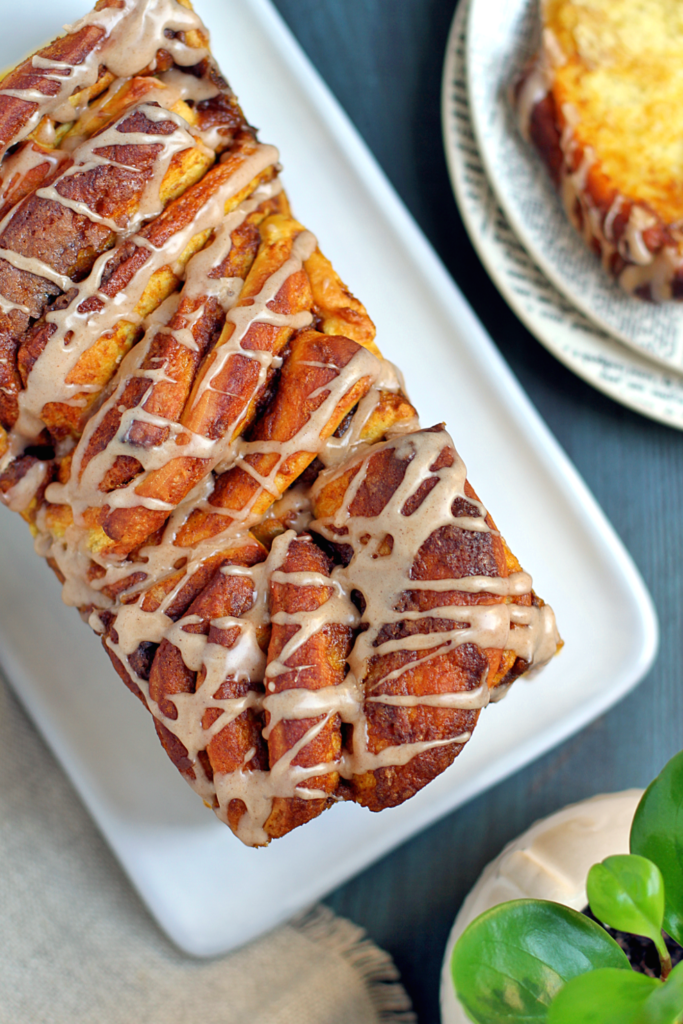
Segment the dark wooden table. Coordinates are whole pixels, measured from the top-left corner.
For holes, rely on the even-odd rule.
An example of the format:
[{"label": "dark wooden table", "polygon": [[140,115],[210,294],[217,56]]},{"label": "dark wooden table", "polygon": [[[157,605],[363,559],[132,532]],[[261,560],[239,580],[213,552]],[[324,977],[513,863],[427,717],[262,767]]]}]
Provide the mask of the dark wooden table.
[{"label": "dark wooden table", "polygon": [[535,819],[591,794],[644,785],[683,744],[683,658],[681,647],[683,616],[683,435],[617,405],[575,377],[542,348],[510,311],[480,264],[458,215],[446,171],[440,121],[440,88],[446,38],[456,5],[455,0],[275,0],[276,6],[361,133],[398,192],[474,308],[529,395],[589,485],[635,559],[653,595],[661,621],[661,650],[653,671],[622,703],[554,751],[424,832],[329,896],[330,906],[365,927],[374,940],[393,954],[423,1024],[437,1023],[439,975],[447,933],[464,896],[488,860]]}]

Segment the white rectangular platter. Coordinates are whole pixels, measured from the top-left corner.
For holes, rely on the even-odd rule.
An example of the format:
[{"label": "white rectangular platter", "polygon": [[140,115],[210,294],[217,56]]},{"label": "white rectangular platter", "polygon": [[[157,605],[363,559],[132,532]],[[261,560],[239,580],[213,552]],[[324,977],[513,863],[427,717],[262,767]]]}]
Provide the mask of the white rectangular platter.
[{"label": "white rectangular platter", "polygon": [[[64,767],[101,830],[159,924],[182,949],[199,956],[214,955],[245,942],[313,902],[441,816],[547,750],[606,709],[640,679],[652,663],[657,643],[657,624],[649,596],[633,564],[580,478],[535,412],[467,304],[392,191],[355,132],[267,0],[196,0],[196,7],[211,28],[215,53],[262,138],[280,145],[285,181],[296,214],[317,233],[322,247],[377,321],[379,346],[404,370],[410,393],[426,424],[445,419],[469,468],[472,481],[542,594],[554,605],[567,647],[537,681],[517,684],[503,704],[487,709],[472,741],[452,768],[405,805],[376,815],[347,803],[259,852],[243,847],[185,786],[157,742],[150,719],[118,680],[95,636],[60,602],[58,584],[33,551],[28,531],[19,517],[0,508],[0,660],[5,674]],[[0,67],[46,39],[83,13],[88,0],[22,0],[21,31],[0,38]]]}]

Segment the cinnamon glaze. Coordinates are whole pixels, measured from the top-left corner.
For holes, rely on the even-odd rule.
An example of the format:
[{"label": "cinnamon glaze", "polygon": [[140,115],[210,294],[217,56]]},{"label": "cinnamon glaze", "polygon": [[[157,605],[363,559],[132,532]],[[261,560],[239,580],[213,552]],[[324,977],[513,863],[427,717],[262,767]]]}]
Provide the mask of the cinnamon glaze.
[{"label": "cinnamon glaze", "polygon": [[161,744],[188,782],[246,844],[259,846],[316,816],[338,799],[351,799],[375,810],[403,801],[445,768],[468,741],[482,709],[522,673],[549,660],[560,644],[552,612],[539,598],[468,482],[464,465],[442,425],[422,431],[398,370],[379,355],[372,321],[320,251],[315,236],[293,218],[280,181],[277,149],[258,142],[209,53],[207,31],[187,3],[171,0],[101,0],[96,9],[0,82],[0,139],[8,153],[0,170],[0,500],[27,520],[42,554],[62,582],[62,595],[97,631],[119,675],[151,713]]}]

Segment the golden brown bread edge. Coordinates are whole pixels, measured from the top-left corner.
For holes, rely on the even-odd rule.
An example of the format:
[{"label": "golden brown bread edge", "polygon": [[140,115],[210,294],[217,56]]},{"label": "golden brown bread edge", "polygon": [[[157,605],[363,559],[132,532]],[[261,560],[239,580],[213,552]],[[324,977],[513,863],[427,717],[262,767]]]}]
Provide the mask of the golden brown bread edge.
[{"label": "golden brown bread edge", "polygon": [[[399,651],[371,657],[363,683],[367,695],[396,697],[474,691],[483,681],[490,691],[507,686],[530,667],[512,651],[462,644],[423,664],[415,651]],[[463,498],[454,499],[451,509],[454,522],[433,532],[416,553],[408,578],[417,581],[452,579],[484,574],[504,578],[521,569],[488,514],[485,518],[490,531],[473,533],[458,527],[458,517],[479,516],[479,508]],[[402,707],[366,701],[368,747],[374,754],[391,745],[420,743],[471,734],[481,710],[450,709],[420,705]],[[376,811],[405,801],[444,770],[462,750],[462,744],[454,743],[416,754],[406,765],[391,766],[355,775],[347,782],[348,797]],[[452,621],[439,617],[438,610],[451,605],[498,604],[506,599],[486,591],[470,594],[454,589],[449,592],[411,589],[408,581],[399,607],[407,619],[381,630],[376,643],[417,633],[434,634],[452,629]],[[375,519],[381,532],[382,514],[403,480],[407,463],[390,447],[370,456],[368,473],[349,507],[349,516]],[[355,465],[317,493],[313,509],[317,520],[333,516],[352,482]],[[433,473],[454,463],[455,453],[447,442],[430,468]],[[423,493],[416,493],[406,514],[414,515],[435,476],[426,476]],[[434,616],[411,622],[408,616],[412,611],[434,611]],[[530,605],[537,597],[532,593],[511,600]],[[474,502],[480,501],[468,481],[464,494]],[[338,550],[344,556],[344,537],[340,537]]]},{"label": "golden brown bread edge", "polygon": [[596,141],[582,131],[571,97],[558,90],[553,71],[557,43],[547,42],[511,85],[511,100],[516,109],[522,134],[536,149],[558,191],[567,217],[606,271],[627,292],[646,300],[660,301],[683,298],[683,253],[678,222],[669,222],[641,196],[622,192],[606,171]]},{"label": "golden brown bread edge", "polygon": [[[255,323],[244,344],[282,354],[283,366],[254,394],[249,365],[233,356],[224,370],[227,397],[211,390],[195,403],[198,386],[232,331],[219,304],[206,303],[198,322],[196,298],[181,296],[170,328],[190,327],[195,347],[180,347],[165,328],[152,341],[141,370],[165,362],[173,377],[145,388],[132,376],[90,436],[80,472],[107,446],[119,428],[123,411],[138,408],[187,429],[233,440],[246,433],[251,450],[240,464],[217,470],[208,507],[192,507],[176,535],[180,551],[189,551],[222,532],[248,505],[256,511],[251,531],[186,567],[170,565],[160,578],[148,577],[143,549],[158,542],[168,515],[146,507],[108,509],[105,503],[84,513],[93,555],[123,557],[131,572],[103,590],[119,610],[138,600],[145,614],[160,610],[186,633],[229,651],[238,641],[239,625],[221,627],[217,621],[247,617],[256,599],[253,579],[225,571],[262,565],[275,538],[282,537],[292,522],[289,511],[265,516],[270,506],[298,479],[311,487],[326,439],[353,431],[353,412],[372,386],[372,378],[360,376],[342,395],[318,433],[319,449],[295,451],[277,469],[271,489],[257,484],[275,468],[268,444],[290,442],[321,406],[326,388],[362,347],[379,356],[372,321],[316,247],[298,272],[289,276],[270,306],[276,314],[311,313],[312,325],[302,329]],[[118,655],[117,614],[105,611],[99,615],[106,650],[125,683],[147,704],[139,683],[144,681],[158,713],[154,722],[166,752],[189,780],[234,772],[270,773],[318,723],[321,730],[298,752],[293,765],[309,770],[328,766],[306,784],[316,796],[275,795],[264,828],[266,838],[280,836],[317,815],[336,799],[353,799],[375,811],[408,798],[448,765],[462,748],[456,737],[472,732],[479,710],[365,702],[370,754],[401,744],[445,744],[416,754],[408,762],[342,777],[334,768],[353,732],[337,715],[270,720],[270,712],[256,701],[221,729],[219,706],[204,710],[201,726],[212,735],[194,763],[171,727],[179,713],[172,697],[201,690],[206,672],[190,670],[178,646],[165,637],[159,644],[144,640],[123,662]],[[216,68],[204,58],[198,73],[224,83],[217,102],[183,111],[196,125],[222,126],[221,162],[212,164],[200,147],[189,146],[172,159],[161,188],[162,211],[138,232],[147,245],[116,237],[109,227],[34,193],[49,183],[87,210],[106,200],[105,216],[123,227],[134,214],[150,161],[149,147],[121,147],[121,163],[137,166],[136,177],[110,166],[106,183],[98,167],[73,174],[75,154],[55,161],[53,150],[1,194],[20,214],[10,219],[0,243],[27,258],[43,259],[57,278],[83,279],[100,255],[113,253],[99,291],[110,299],[123,294],[147,261],[151,246],[161,249],[257,143]],[[380,696],[397,697],[475,690],[484,675],[488,689],[503,688],[528,666],[513,652],[464,644],[421,666],[405,651],[371,660],[366,681]],[[0,291],[29,310],[0,313],[0,342],[7,357],[0,420],[7,431],[16,423],[16,401],[52,332],[48,313],[69,298],[56,284],[0,260]],[[260,203],[232,234],[230,252],[211,276],[244,278],[239,302],[248,304],[270,274],[285,263],[304,228],[291,217],[284,192]],[[106,390],[124,355],[140,341],[141,329],[123,317],[111,335],[97,340],[80,359],[69,382],[82,388],[82,406],[56,402],[44,409],[44,446],[80,436],[93,408],[92,393]],[[344,548],[304,532],[289,543],[277,577],[268,582],[271,617],[292,616],[323,606],[335,588],[301,584],[301,573],[329,577],[345,557]],[[488,531],[473,538],[456,529],[441,537],[435,550],[421,553],[412,568],[416,579],[486,573],[503,579],[520,568],[487,516]],[[356,627],[332,622],[317,630],[273,678],[274,692],[326,690],[342,684]],[[141,496],[177,506],[206,472],[201,459],[179,459],[146,476],[135,458],[118,456],[99,486],[106,495],[143,477]],[[142,73],[110,102],[85,110],[66,133],[104,132],[114,122],[135,132],[145,115],[137,107],[150,88]],[[355,442],[370,446],[413,425],[415,411],[399,389],[380,390]],[[400,476],[390,449],[378,452],[350,512],[380,526],[382,510]],[[70,526],[69,508],[44,499],[50,479],[69,480],[70,454],[52,460],[34,499],[22,514],[34,526],[39,512],[55,537]],[[183,268],[212,235],[197,234],[178,267],[155,271],[143,292],[137,313],[149,313],[182,285]],[[422,612],[449,604],[501,603],[508,599],[492,594],[434,593],[405,590],[406,610]],[[257,628],[257,640],[268,665],[274,665],[297,628],[276,622]],[[264,691],[261,683],[227,676],[213,696],[227,702]],[[42,457],[27,451],[0,476],[0,492],[9,493]],[[28,109],[0,94],[0,141],[9,139]],[[314,515],[319,519],[333,513],[344,493],[343,475],[318,492]],[[142,419],[134,421],[134,440],[141,450],[156,445],[166,429]],[[91,34],[41,52],[52,59],[98,42]],[[225,214],[276,173],[270,166],[234,197]],[[233,798],[227,808],[227,823],[238,834],[247,805]],[[445,629],[436,615],[413,627],[406,620],[396,635]],[[88,98],[104,94],[112,79],[104,69]],[[48,220],[57,224],[51,244],[36,241]],[[172,60],[162,47],[157,53],[157,73],[171,68]],[[165,121],[144,121],[144,131],[164,130]],[[89,580],[95,586],[102,568],[93,560]],[[26,86],[32,72],[23,66],[21,82]],[[444,445],[441,464],[454,457]],[[478,514],[465,501],[463,516]],[[538,601],[531,593],[513,602]],[[40,146],[30,137],[22,146]],[[289,572],[297,582],[281,582]]]}]

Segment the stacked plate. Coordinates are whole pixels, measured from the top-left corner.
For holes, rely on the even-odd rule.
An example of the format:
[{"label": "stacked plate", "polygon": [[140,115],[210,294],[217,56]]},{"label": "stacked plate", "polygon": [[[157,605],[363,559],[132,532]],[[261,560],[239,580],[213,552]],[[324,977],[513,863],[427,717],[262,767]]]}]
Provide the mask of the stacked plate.
[{"label": "stacked plate", "polygon": [[509,99],[510,85],[537,49],[538,0],[460,0],[449,38],[443,81],[443,127],[450,174],[460,211],[473,243],[489,273],[508,303],[538,340],[573,371],[617,401],[649,417],[683,430],[683,303],[655,305],[625,294],[605,273],[569,223],[546,170],[535,150],[521,138]]}]

